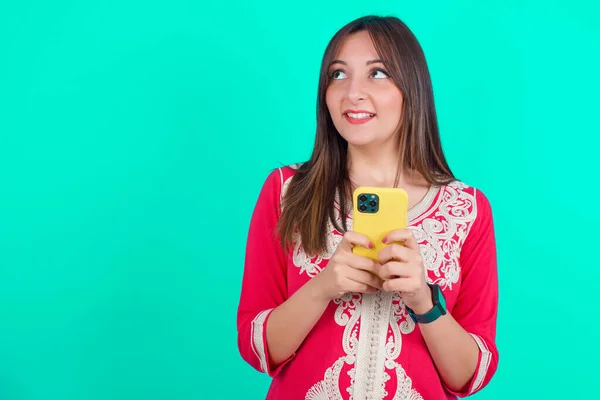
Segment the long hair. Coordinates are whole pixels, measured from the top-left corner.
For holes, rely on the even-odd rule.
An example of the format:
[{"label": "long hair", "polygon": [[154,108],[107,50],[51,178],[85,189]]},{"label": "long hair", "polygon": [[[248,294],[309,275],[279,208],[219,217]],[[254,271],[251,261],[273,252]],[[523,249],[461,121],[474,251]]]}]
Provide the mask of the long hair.
[{"label": "long hair", "polygon": [[[443,185],[455,180],[444,156],[440,140],[431,81],[424,53],[417,39],[408,27],[396,17],[365,16],[348,23],[335,34],[327,46],[322,61],[318,86],[316,138],[311,158],[297,169],[284,195],[282,212],[278,225],[278,233],[283,246],[287,247],[294,241],[295,235],[299,235],[306,254],[315,255],[325,250],[328,219],[339,233],[346,230],[346,210],[351,198],[351,185],[347,165],[347,154],[348,144],[336,130],[326,104],[326,91],[330,83],[328,70],[343,40],[350,35],[362,31],[367,31],[391,78],[404,96],[398,135],[399,141],[399,161],[396,183],[403,168],[416,170],[432,185]],[[342,226],[335,220],[335,195],[338,199]]]}]

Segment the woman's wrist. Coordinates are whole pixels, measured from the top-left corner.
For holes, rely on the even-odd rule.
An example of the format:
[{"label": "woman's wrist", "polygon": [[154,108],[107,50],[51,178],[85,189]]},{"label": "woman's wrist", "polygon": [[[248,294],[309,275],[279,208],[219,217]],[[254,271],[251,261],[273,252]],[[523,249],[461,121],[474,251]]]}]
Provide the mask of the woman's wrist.
[{"label": "woman's wrist", "polygon": [[426,289],[423,289],[423,294],[417,299],[410,299],[411,301],[405,301],[406,306],[410,308],[415,314],[424,314],[432,310],[434,306],[431,289],[429,286],[426,286]]},{"label": "woman's wrist", "polygon": [[318,275],[308,281],[304,286],[305,289],[312,302],[325,306],[332,300],[327,295],[325,291],[320,284],[320,280]]}]

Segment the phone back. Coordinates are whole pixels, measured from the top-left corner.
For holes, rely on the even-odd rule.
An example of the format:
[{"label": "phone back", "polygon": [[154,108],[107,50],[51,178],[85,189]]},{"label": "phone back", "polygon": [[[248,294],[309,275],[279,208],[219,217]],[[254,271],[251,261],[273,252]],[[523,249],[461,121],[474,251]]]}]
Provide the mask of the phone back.
[{"label": "phone back", "polygon": [[407,225],[408,203],[408,196],[405,190],[398,188],[358,187],[353,194],[353,230],[365,235],[370,239],[374,246],[372,249],[365,248],[361,246],[356,246],[352,249],[354,253],[377,260],[377,254],[386,246],[380,241],[390,232],[397,229],[404,229]]}]

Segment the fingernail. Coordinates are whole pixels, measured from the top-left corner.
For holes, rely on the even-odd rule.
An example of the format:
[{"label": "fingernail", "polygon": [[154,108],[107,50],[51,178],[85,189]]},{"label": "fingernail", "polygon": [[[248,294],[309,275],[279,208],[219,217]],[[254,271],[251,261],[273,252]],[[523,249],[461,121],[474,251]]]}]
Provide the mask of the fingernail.
[{"label": "fingernail", "polygon": [[387,241],[387,237],[385,237],[382,239],[382,243],[386,243]]},{"label": "fingernail", "polygon": [[371,250],[374,246],[373,243],[369,242],[369,247]]}]

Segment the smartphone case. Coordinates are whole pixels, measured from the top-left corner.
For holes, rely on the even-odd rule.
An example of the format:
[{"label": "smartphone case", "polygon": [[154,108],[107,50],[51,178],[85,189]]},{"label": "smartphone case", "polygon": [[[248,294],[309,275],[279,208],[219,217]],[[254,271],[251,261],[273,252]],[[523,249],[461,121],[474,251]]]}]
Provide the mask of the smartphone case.
[{"label": "smartphone case", "polygon": [[[372,249],[365,248],[361,246],[354,246],[353,253],[371,258],[377,261],[377,255],[386,245],[382,243],[382,239],[390,232],[394,230],[406,228],[407,224],[408,204],[408,194],[404,189],[398,188],[390,188],[368,187],[357,187],[353,193],[353,231],[361,233],[365,235],[370,239],[374,246]],[[371,200],[377,200],[377,207],[373,207],[369,204]],[[358,200],[363,194],[367,196],[367,202]],[[360,210],[360,206],[367,206],[367,210]]]}]

